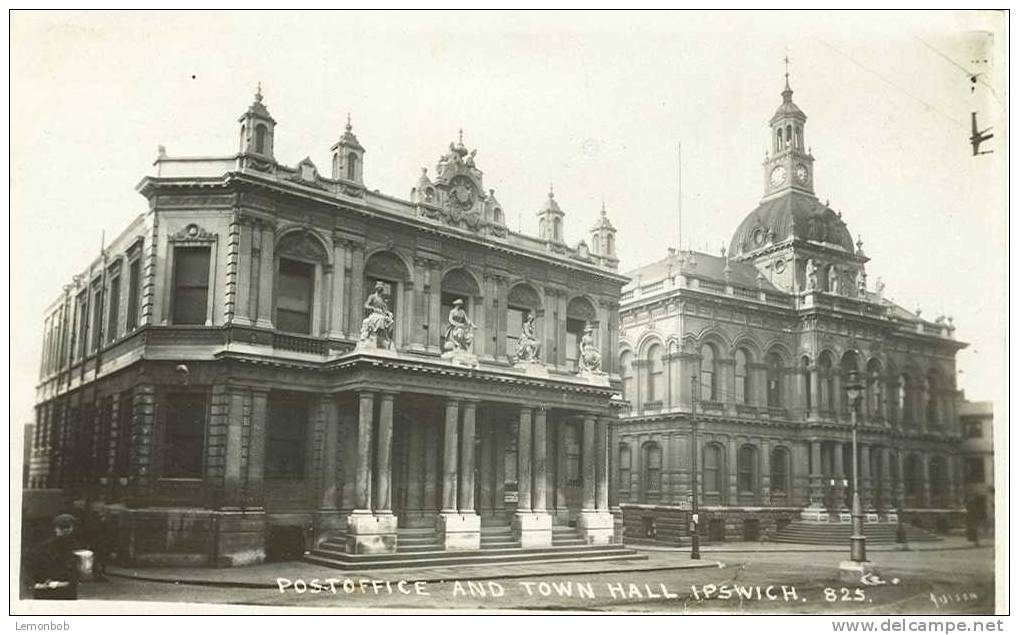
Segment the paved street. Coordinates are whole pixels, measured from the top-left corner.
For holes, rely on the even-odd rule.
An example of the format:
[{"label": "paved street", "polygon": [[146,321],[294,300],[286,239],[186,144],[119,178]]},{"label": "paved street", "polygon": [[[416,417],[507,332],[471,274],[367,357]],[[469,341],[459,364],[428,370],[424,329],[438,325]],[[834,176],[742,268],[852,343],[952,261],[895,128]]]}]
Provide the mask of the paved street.
[{"label": "paved street", "polygon": [[[230,570],[188,570],[191,575],[174,574],[181,579],[210,581],[204,585],[115,578],[108,583],[84,583],[81,599],[293,606],[314,610],[345,611],[411,610],[420,611],[534,610],[573,611],[805,613],[829,612],[847,614],[888,613],[980,614],[993,612],[993,549],[985,548],[870,552],[871,560],[879,566],[879,585],[839,582],[838,563],[846,557],[844,552],[768,551],[721,551],[704,553],[704,564],[719,563],[709,568],[681,569],[691,564],[686,552],[648,551],[649,560],[606,565],[575,563],[489,567],[464,567],[456,570],[384,571],[358,575],[297,563],[280,563]],[[287,577],[294,585],[281,593],[275,586],[277,577]],[[249,587],[225,586],[232,579]],[[144,570],[155,576],[161,570]]]}]

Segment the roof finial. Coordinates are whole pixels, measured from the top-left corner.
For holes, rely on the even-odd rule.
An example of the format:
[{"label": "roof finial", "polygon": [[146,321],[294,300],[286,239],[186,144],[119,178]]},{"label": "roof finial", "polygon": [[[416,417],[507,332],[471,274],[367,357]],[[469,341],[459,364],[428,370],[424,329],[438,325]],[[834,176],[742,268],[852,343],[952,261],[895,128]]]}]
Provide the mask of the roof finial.
[{"label": "roof finial", "polygon": [[549,191],[548,195],[549,199],[554,199],[554,194],[553,185],[550,181]]},{"label": "roof finial", "polygon": [[463,131],[462,126],[459,130],[458,142],[462,145],[463,143]]},{"label": "roof finial", "polygon": [[793,92],[789,83],[789,62],[788,47],[786,53],[783,59],[785,66],[785,85],[782,94],[784,101],[790,102]]},{"label": "roof finial", "polygon": [[607,214],[606,209],[604,198],[602,198],[601,209],[601,215],[604,216]]},{"label": "roof finial", "polygon": [[346,119],[346,124],[345,128],[348,133],[352,130],[351,117],[351,113],[348,111]]},{"label": "roof finial", "polygon": [[259,80],[257,83],[255,97],[255,102],[261,103],[263,98],[261,86],[261,82]]}]

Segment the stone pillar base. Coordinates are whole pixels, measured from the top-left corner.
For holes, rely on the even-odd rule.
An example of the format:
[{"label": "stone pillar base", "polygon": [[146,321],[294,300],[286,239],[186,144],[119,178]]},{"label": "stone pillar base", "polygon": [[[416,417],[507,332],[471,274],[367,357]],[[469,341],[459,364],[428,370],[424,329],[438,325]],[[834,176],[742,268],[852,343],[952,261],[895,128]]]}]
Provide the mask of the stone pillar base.
[{"label": "stone pillar base", "polygon": [[839,571],[839,580],[845,583],[870,585],[874,584],[873,579],[879,576],[878,570],[871,561],[857,561],[847,560],[840,562]]},{"label": "stone pillar base", "polygon": [[480,541],[481,517],[475,513],[469,512],[441,512],[436,519],[436,535],[446,551],[480,551]]},{"label": "stone pillar base", "polygon": [[588,544],[599,545],[612,544],[614,529],[614,518],[608,511],[585,511],[579,514],[577,522],[577,528],[580,535]]},{"label": "stone pillar base", "polygon": [[520,542],[522,548],[543,548],[552,546],[552,517],[546,512],[517,512],[512,521],[512,529],[514,535]]},{"label": "stone pillar base", "polygon": [[389,514],[375,514],[365,511],[356,510],[347,517],[346,549],[348,553],[391,553],[397,550],[397,519],[395,515]]},{"label": "stone pillar base", "polygon": [[813,505],[800,511],[800,519],[808,522],[825,523],[830,522],[830,517],[827,510],[819,506],[813,506]]},{"label": "stone pillar base", "polygon": [[343,532],[347,526],[346,518],[342,515],[338,509],[320,509],[315,512],[314,521],[314,545],[317,546],[322,542],[331,537]]}]

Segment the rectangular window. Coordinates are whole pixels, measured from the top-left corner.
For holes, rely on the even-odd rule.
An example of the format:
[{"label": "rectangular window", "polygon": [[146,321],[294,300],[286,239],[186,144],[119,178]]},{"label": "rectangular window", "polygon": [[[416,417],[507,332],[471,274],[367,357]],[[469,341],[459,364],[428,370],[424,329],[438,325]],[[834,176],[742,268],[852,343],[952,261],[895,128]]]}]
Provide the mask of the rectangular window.
[{"label": "rectangular window", "polygon": [[118,275],[112,277],[110,281],[109,302],[109,310],[107,330],[107,341],[112,342],[117,338],[119,323],[120,293],[121,277]]},{"label": "rectangular window", "polygon": [[720,450],[714,446],[709,446],[704,449],[703,464],[704,493],[710,493],[717,494],[721,491],[720,474],[720,461],[721,463]]},{"label": "rectangular window", "polygon": [[103,292],[101,288],[92,295],[92,321],[91,350],[95,351],[99,350],[102,331],[103,307]]},{"label": "rectangular window", "polygon": [[583,335],[586,324],[584,320],[568,318],[566,322],[566,350],[565,355],[567,367],[573,369],[578,368],[580,347],[580,341]]},{"label": "rectangular window", "polygon": [[743,404],[747,403],[747,394],[746,387],[747,377],[744,375],[737,375],[735,385],[735,395],[737,403]]},{"label": "rectangular window", "polygon": [[563,427],[563,441],[565,450],[566,472],[567,485],[572,486],[579,486],[582,484],[581,473],[581,449],[579,435],[578,424],[568,423]]},{"label": "rectangular window", "polygon": [[656,444],[647,447],[646,456],[646,473],[645,477],[646,491],[650,493],[657,493],[661,491],[661,476],[662,454],[660,446]]},{"label": "rectangular window", "polygon": [[265,460],[265,478],[301,480],[305,479],[305,462],[309,413],[308,399],[301,394],[272,392],[269,401],[269,414]]},{"label": "rectangular window", "polygon": [[985,463],[983,457],[967,457],[965,460],[965,477],[966,483],[973,484],[985,483]]},{"label": "rectangular window", "polygon": [[978,438],[982,437],[982,426],[980,422],[967,422],[965,425],[965,434],[966,438]]},{"label": "rectangular window", "polygon": [[629,491],[631,484],[631,459],[630,448],[627,446],[621,446],[619,449],[619,489],[623,491]]},{"label": "rectangular window", "polygon": [[162,476],[168,478],[199,478],[203,476],[205,430],[207,414],[207,401],[205,393],[176,393],[167,395],[164,419],[165,424],[163,444],[164,443]]},{"label": "rectangular window", "polygon": [[140,286],[141,262],[140,258],[136,258],[129,266],[128,295],[126,321],[126,327],[128,333],[137,328],[138,321]]},{"label": "rectangular window", "polygon": [[177,247],[174,252],[174,262],[173,313],[172,320],[174,324],[205,324],[207,320],[210,253],[210,247]]},{"label": "rectangular window", "polygon": [[74,358],[78,359],[84,356],[86,350],[88,331],[87,308],[87,292],[83,291],[77,297],[75,312],[76,328],[75,333],[77,338],[74,342],[73,353]]},{"label": "rectangular window", "polygon": [[281,258],[279,264],[276,327],[283,331],[297,333],[310,334],[312,329],[312,318],[315,268],[313,264]]},{"label": "rectangular window", "polygon": [[528,311],[525,309],[521,309],[510,306],[507,310],[506,351],[509,356],[513,357],[516,351],[517,345],[522,329],[523,321],[525,316]]}]

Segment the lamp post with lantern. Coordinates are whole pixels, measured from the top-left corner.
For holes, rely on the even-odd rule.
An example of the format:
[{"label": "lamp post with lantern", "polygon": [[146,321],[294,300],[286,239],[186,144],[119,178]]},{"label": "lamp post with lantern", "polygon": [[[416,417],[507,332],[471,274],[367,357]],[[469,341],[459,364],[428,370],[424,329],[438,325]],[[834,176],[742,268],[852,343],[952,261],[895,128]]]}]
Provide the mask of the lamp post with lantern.
[{"label": "lamp post with lantern", "polygon": [[857,411],[863,396],[863,386],[859,379],[857,371],[854,370],[850,372],[846,388],[851,418],[853,467],[853,491],[851,516],[852,522],[852,534],[850,538],[851,558],[853,562],[861,563],[866,561],[866,538],[864,534],[864,519],[859,488],[859,479],[858,475],[860,463],[857,441],[858,424]]}]

